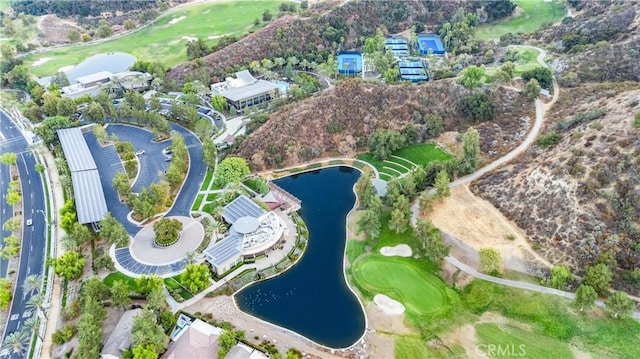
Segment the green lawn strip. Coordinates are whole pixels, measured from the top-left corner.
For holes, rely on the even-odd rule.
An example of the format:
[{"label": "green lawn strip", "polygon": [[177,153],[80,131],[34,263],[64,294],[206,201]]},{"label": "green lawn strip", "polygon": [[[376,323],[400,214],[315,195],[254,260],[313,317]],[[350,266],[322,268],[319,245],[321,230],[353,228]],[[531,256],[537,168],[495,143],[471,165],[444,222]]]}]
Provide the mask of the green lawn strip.
[{"label": "green lawn strip", "polygon": [[164,282],[168,289],[169,288],[176,291],[180,294],[180,296],[186,300],[193,298],[194,294],[190,292],[187,288],[182,285],[179,280],[179,276],[175,276],[175,277],[166,278],[165,277]]},{"label": "green lawn strip", "polygon": [[392,176],[386,173],[380,172],[379,174],[379,178],[384,181],[388,181],[387,182],[394,178],[394,176]]},{"label": "green lawn strip", "polygon": [[[259,178],[250,178],[246,180],[242,183],[245,185],[255,192],[258,193],[260,193],[258,186],[258,183],[262,182],[263,180]],[[262,193],[265,194],[267,193]]]},{"label": "green lawn strip", "polygon": [[211,180],[213,176],[213,170],[210,168],[209,168],[206,173],[205,178],[200,189],[202,191],[208,190],[208,187]]},{"label": "green lawn strip", "polygon": [[94,44],[63,47],[25,57],[25,64],[29,66],[40,58],[52,58],[47,62],[37,67],[29,68],[31,72],[38,76],[53,75],[60,67],[76,64],[93,55],[110,52],[123,52],[132,54],[140,60],[161,62],[165,67],[170,67],[187,60],[186,53],[186,37],[201,37],[209,44],[216,43],[218,39],[208,39],[209,36],[221,36],[227,34],[242,34],[249,30],[256,29],[253,24],[254,19],[260,18],[265,10],[269,10],[273,14],[277,13],[280,2],[266,1],[226,1],[188,6],[161,16],[154,24],[132,34],[109,41]]},{"label": "green lawn strip", "polygon": [[435,313],[440,311],[450,304],[450,300],[447,288],[443,282],[431,272],[424,270],[414,259],[398,257],[385,257],[376,253],[357,259],[351,268],[352,277],[358,288],[370,298],[379,293],[384,294],[402,303],[410,315],[414,317],[421,317],[431,313]]},{"label": "green lawn strip", "polygon": [[429,350],[423,339],[414,337],[408,336],[400,336],[396,338],[395,343],[394,354],[395,358],[448,358],[445,356],[434,356],[431,350]]},{"label": "green lawn strip", "polygon": [[367,244],[367,241],[355,240],[350,240],[347,242],[346,255],[349,263],[353,263],[359,256],[365,253]]},{"label": "green lawn strip", "polygon": [[204,198],[204,194],[198,194],[194,202],[192,209],[192,211],[198,211],[200,208],[201,203]]},{"label": "green lawn strip", "polygon": [[479,26],[474,33],[477,40],[484,41],[498,39],[503,35],[509,33],[532,33],[541,27],[546,23],[554,23],[560,20],[566,16],[566,10],[563,4],[556,0],[549,2],[529,0],[513,0],[520,8],[520,15],[510,19]]},{"label": "green lawn strip", "polygon": [[446,161],[451,159],[454,157],[435,144],[426,143],[424,144],[418,144],[407,147],[395,152],[394,155],[405,158],[418,165],[424,166],[433,161]]},{"label": "green lawn strip", "polygon": [[213,202],[217,200],[218,196],[218,194],[216,193],[209,193],[208,195],[207,193],[206,200],[209,202]]},{"label": "green lawn strip", "polygon": [[411,170],[415,168],[415,164],[404,158],[400,157],[390,157],[387,161],[392,162],[409,170]]},{"label": "green lawn strip", "polygon": [[128,286],[130,291],[139,292],[139,288],[134,278],[127,276],[120,272],[115,272],[106,276],[103,281],[107,286],[111,287],[116,280],[120,280],[125,282]]},{"label": "green lawn strip", "polygon": [[408,169],[390,160],[386,160],[388,161],[384,161],[383,164],[384,168],[389,168],[398,172],[401,174],[407,173],[408,171]]},{"label": "green lawn strip", "polygon": [[559,340],[516,327],[507,325],[503,328],[494,323],[480,323],[475,325],[476,334],[481,344],[489,345],[490,344],[496,347],[493,355],[486,346],[478,347],[493,358],[510,357],[519,355],[528,358],[573,358],[571,350],[567,344]]}]

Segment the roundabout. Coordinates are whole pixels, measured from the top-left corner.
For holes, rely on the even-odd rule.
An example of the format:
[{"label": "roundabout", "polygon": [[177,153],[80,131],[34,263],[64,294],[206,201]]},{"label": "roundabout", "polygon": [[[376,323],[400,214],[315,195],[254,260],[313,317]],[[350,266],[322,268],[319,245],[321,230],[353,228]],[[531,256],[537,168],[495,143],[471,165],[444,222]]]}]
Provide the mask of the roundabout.
[{"label": "roundabout", "polygon": [[130,247],[131,256],[142,263],[153,265],[164,265],[183,260],[188,253],[196,250],[199,246],[204,238],[204,229],[201,223],[190,217],[178,216],[173,217],[164,217],[179,220],[182,224],[182,229],[178,240],[169,246],[160,246],[155,243],[155,235],[152,223],[144,227],[136,234]]}]

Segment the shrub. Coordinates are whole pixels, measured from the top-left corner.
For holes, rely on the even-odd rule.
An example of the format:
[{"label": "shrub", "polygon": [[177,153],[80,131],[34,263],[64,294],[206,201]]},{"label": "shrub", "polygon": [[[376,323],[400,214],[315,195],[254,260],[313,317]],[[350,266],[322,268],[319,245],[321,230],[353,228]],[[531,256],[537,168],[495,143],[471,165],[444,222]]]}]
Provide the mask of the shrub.
[{"label": "shrub", "polygon": [[584,112],[579,113],[573,116],[568,120],[560,121],[555,124],[554,129],[559,130],[564,130],[572,128],[582,123],[594,120],[600,118],[606,114],[606,111],[602,109],[596,109],[596,110]]},{"label": "shrub", "polygon": [[459,108],[468,120],[473,122],[484,121],[492,119],[494,115],[495,107],[490,97],[485,93],[479,93],[463,97],[459,100]]},{"label": "shrub", "polygon": [[53,333],[52,338],[53,343],[57,345],[61,345],[67,342],[75,335],[77,331],[77,327],[67,324],[64,327],[60,329]]},{"label": "shrub", "polygon": [[637,129],[640,129],[640,112],[639,112],[635,114],[634,119],[632,123],[632,126]]},{"label": "shrub", "polygon": [[554,131],[546,134],[541,135],[536,139],[535,144],[543,148],[546,148],[554,146],[558,143],[559,143],[562,138],[560,134],[559,134]]},{"label": "shrub", "polygon": [[525,82],[529,82],[533,78],[535,78],[543,89],[547,89],[551,87],[553,83],[553,76],[551,70],[547,68],[540,67],[524,72],[521,76]]}]

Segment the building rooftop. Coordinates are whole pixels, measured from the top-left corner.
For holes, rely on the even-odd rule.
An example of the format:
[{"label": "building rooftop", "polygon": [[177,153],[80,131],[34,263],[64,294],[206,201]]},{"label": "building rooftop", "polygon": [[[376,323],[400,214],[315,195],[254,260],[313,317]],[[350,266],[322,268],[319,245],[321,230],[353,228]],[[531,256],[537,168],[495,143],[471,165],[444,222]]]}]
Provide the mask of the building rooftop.
[{"label": "building rooftop", "polygon": [[180,329],[180,333],[176,337],[172,337],[173,343],[161,358],[166,359],[201,358],[216,358],[218,350],[218,337],[222,334],[223,330],[198,319],[191,321],[191,318],[187,317],[182,313],[177,323],[182,323],[183,327],[175,329]]},{"label": "building rooftop", "polygon": [[242,217],[235,221],[232,228],[235,232],[242,234],[246,234],[254,232],[260,225],[260,223],[257,218],[246,216],[247,217]]},{"label": "building rooftop", "polygon": [[142,313],[142,309],[134,309],[125,311],[105,343],[101,353],[101,358],[106,359],[112,359],[121,358],[123,351],[127,349],[131,346],[131,331],[134,317]]},{"label": "building rooftop", "polygon": [[74,196],[78,222],[82,224],[98,222],[103,220],[108,211],[99,173],[97,169],[84,171],[72,172],[71,176],[74,192]]},{"label": "building rooftop", "polygon": [[257,218],[267,213],[265,210],[245,195],[242,195],[233,200],[233,201],[223,208],[222,215],[226,222],[232,224],[236,222],[239,218],[244,217],[250,217]]},{"label": "building rooftop", "polygon": [[213,266],[219,267],[223,265],[232,258],[240,256],[242,252],[243,235],[238,233],[231,233],[231,234],[208,248],[204,252]]},{"label": "building rooftop", "polygon": [[277,85],[268,81],[262,80],[257,80],[256,82],[240,87],[230,88],[223,92],[220,92],[220,94],[229,100],[235,102],[240,101],[245,99],[249,99],[278,89]]},{"label": "building rooftop", "polygon": [[83,76],[76,78],[77,82],[83,84],[83,85],[92,83],[98,81],[108,81],[113,75],[111,72],[107,71],[101,71],[89,75]]},{"label": "building rooftop", "polygon": [[97,168],[92,156],[81,131],[79,128],[70,128],[66,129],[61,129],[57,131],[58,136],[68,165],[71,172],[81,171],[95,169]]}]

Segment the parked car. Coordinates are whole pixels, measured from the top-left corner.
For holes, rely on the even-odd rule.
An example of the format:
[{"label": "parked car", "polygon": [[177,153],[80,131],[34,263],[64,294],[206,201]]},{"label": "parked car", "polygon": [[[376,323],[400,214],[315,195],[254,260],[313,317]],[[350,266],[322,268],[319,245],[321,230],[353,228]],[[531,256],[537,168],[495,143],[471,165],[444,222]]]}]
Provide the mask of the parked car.
[{"label": "parked car", "polygon": [[31,226],[32,224],[32,219],[28,219],[26,222],[27,227],[28,226]]},{"label": "parked car", "polygon": [[136,152],[135,155],[138,156],[143,155],[145,154],[145,150],[140,150]]}]

